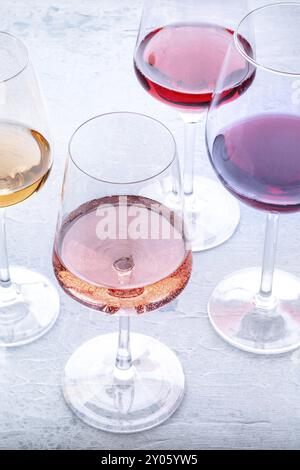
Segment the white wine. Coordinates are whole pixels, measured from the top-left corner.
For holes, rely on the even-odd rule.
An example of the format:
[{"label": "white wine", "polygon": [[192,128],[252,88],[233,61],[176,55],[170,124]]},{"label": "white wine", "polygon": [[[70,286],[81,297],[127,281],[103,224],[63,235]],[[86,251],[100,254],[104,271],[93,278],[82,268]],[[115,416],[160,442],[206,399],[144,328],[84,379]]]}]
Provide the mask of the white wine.
[{"label": "white wine", "polygon": [[51,168],[51,157],[50,146],[45,137],[35,130],[31,129],[20,123],[16,122],[0,122],[0,207],[5,207],[13,205],[25,200],[42,187],[47,178]]}]

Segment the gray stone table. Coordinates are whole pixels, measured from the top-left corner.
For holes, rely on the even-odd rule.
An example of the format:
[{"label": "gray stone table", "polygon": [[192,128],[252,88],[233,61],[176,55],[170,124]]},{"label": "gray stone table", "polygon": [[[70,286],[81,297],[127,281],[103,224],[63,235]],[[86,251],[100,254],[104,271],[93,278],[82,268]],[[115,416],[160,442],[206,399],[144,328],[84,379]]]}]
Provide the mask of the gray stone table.
[{"label": "gray stone table", "polygon": [[[87,310],[61,294],[61,313],[56,325],[45,337],[30,345],[12,350],[0,350],[0,449],[180,449],[279,448],[300,449],[300,352],[278,357],[257,357],[231,348],[216,335],[208,321],[206,307],[209,296],[216,283],[233,270],[261,263],[264,229],[264,216],[259,212],[243,207],[240,227],[232,239],[217,249],[196,255],[191,283],[175,304],[170,305],[164,313],[153,313],[133,320],[133,329],[157,337],[176,351],[185,370],[187,386],[185,399],[177,413],[166,423],[150,431],[134,435],[122,436],[103,433],[84,424],[75,417],[64,402],[61,389],[62,370],[67,359],[81,343],[99,334],[116,330],[118,320]],[[28,45],[46,97],[55,146],[55,164],[50,180],[38,196],[8,211],[8,232],[10,260],[39,270],[52,278],[51,253],[62,175],[68,140],[75,127],[93,115],[114,110],[131,110],[153,115],[167,124],[174,133],[182,152],[182,124],[176,112],[162,105],[147,95],[137,82],[132,67],[132,54],[136,37],[141,6],[139,0],[0,0],[0,29],[9,31],[24,39]],[[282,217],[277,265],[300,276],[300,215]],[[207,159],[202,160],[199,171],[212,174]]]}]

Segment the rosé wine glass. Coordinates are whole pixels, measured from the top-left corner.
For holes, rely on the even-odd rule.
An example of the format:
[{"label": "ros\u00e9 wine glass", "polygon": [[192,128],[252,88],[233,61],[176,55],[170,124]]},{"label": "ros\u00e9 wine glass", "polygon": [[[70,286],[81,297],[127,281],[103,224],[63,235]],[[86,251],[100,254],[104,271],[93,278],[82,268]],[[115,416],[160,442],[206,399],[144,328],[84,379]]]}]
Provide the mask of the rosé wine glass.
[{"label": "ros\u00e9 wine glass", "polygon": [[[240,20],[248,11],[246,0],[166,0],[144,0],[143,11],[134,56],[134,69],[139,82],[150,95],[165,104],[174,107],[179,113],[184,122],[185,135],[184,166],[184,187],[186,211],[193,251],[200,251],[213,248],[225,242],[236,230],[240,217],[239,204],[219,183],[205,176],[196,175],[194,169],[197,135],[202,127],[204,138],[204,128],[207,112],[226,52],[231,43],[234,31]],[[232,62],[232,68],[228,77],[227,90],[231,93],[231,77],[243,70],[246,83],[250,84],[248,73],[248,64],[242,56],[236,53],[236,60]],[[238,98],[238,93],[232,98]]]},{"label": "ros\u00e9 wine glass", "polygon": [[93,426],[107,431],[125,433],[140,431],[158,425],[170,416],[180,404],[184,391],[184,376],[181,365],[173,352],[157,340],[141,334],[129,333],[130,316],[158,309],[178,296],[189,282],[192,266],[192,257],[185,230],[183,215],[183,197],[175,142],[169,130],[155,119],[139,114],[122,112],[93,117],[77,129],[71,138],[63,187],[61,210],[59,216],[53,256],[54,271],[60,285],[69,296],[86,306],[119,317],[119,334],[109,334],[94,338],[77,349],[67,363],[64,374],[64,395],[71,409],[83,420]]}]

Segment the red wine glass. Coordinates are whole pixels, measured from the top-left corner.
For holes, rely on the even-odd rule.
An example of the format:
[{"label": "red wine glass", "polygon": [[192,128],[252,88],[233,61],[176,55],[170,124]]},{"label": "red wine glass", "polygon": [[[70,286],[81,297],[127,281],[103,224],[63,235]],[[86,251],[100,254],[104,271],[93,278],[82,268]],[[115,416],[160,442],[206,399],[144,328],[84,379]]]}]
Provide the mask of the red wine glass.
[{"label": "red wine glass", "polygon": [[158,309],[178,296],[188,283],[192,267],[192,256],[185,233],[183,218],[183,197],[175,141],[167,128],[157,121],[147,116],[126,112],[106,114],[91,119],[78,128],[71,139],[63,187],[62,204],[59,216],[53,258],[54,271],[60,285],[69,296],[86,306],[119,317],[119,334],[110,334],[97,337],[80,346],[68,361],[64,374],[64,395],[71,409],[88,424],[107,431],[123,433],[136,432],[158,425],[170,416],[180,404],[184,390],[184,376],[181,365],[174,353],[156,339],[140,334],[129,334],[129,316]]},{"label": "red wine glass", "polygon": [[[238,224],[240,216],[239,205],[222,187],[219,183],[209,178],[194,174],[195,147],[199,124],[204,125],[206,114],[227,49],[232,40],[233,31],[242,17],[247,13],[247,2],[242,0],[214,0],[209,2],[196,0],[145,0],[134,56],[134,67],[138,80],[148,93],[162,102],[177,109],[185,124],[184,186],[185,202],[193,251],[200,251],[215,247],[226,241],[234,232]],[[236,55],[236,62],[232,63],[232,74],[247,66],[243,57]]]},{"label": "red wine glass", "polygon": [[[300,212],[300,95],[299,91],[300,75],[300,49],[296,39],[299,35],[300,13],[300,4],[294,3],[271,4],[255,10],[242,20],[234,36],[232,47],[228,52],[207,119],[207,144],[211,162],[220,180],[231,194],[249,206],[267,212],[267,221],[264,254],[262,268],[250,268],[231,274],[217,286],[210,299],[208,309],[211,322],[217,332],[227,341],[238,348],[258,354],[280,354],[300,347],[300,279],[282,270],[274,270],[279,217],[283,213]],[[237,52],[247,61],[254,74],[251,87],[244,91],[242,76],[237,76],[235,88],[240,94],[239,100],[226,103],[226,81],[231,69],[231,63]],[[250,44],[252,53],[247,50],[246,44]]]}]

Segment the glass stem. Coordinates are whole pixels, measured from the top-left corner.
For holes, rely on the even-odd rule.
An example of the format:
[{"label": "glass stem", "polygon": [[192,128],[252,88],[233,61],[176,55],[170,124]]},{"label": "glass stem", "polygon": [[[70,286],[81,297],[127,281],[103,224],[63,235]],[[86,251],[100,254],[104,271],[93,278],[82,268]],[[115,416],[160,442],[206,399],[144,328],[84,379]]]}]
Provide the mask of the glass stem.
[{"label": "glass stem", "polygon": [[272,297],[273,284],[273,280],[275,265],[277,242],[278,238],[279,218],[278,214],[271,213],[267,215],[265,241],[264,252],[262,270],[260,290],[258,294],[257,299],[258,306],[264,310],[271,310],[274,306],[274,300],[276,304],[276,300]]},{"label": "glass stem", "polygon": [[8,254],[7,249],[6,237],[5,218],[5,210],[0,208],[0,286],[3,288],[7,288],[11,286],[11,282],[9,270]]},{"label": "glass stem", "polygon": [[125,371],[130,369],[132,365],[132,360],[130,348],[130,319],[128,315],[125,314],[120,316],[119,321],[119,332],[118,347],[115,366],[118,370]]},{"label": "glass stem", "polygon": [[197,128],[198,128],[197,124],[205,121],[206,113],[188,114],[190,113],[181,113],[181,116],[185,124],[184,155],[184,190],[185,196],[189,197],[193,196],[194,188],[194,176],[195,156],[196,144]]}]

